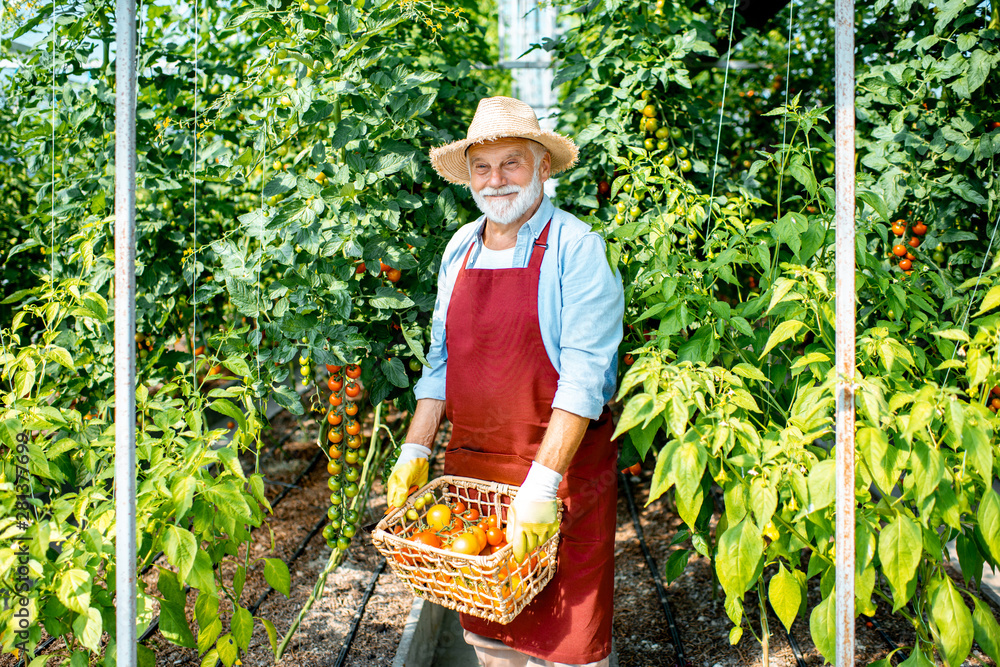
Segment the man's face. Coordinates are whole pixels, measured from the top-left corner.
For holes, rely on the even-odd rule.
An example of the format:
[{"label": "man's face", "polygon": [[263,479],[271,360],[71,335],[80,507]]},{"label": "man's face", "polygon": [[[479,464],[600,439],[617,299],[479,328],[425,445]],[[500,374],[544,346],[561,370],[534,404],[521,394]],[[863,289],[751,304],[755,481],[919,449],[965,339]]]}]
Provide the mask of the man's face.
[{"label": "man's face", "polygon": [[537,167],[527,139],[507,138],[501,140],[470,146],[468,153],[471,179],[470,183],[473,196],[479,207],[490,221],[500,224],[509,224],[518,220],[528,213],[541,197],[542,185],[550,173],[550,157],[546,154]]}]

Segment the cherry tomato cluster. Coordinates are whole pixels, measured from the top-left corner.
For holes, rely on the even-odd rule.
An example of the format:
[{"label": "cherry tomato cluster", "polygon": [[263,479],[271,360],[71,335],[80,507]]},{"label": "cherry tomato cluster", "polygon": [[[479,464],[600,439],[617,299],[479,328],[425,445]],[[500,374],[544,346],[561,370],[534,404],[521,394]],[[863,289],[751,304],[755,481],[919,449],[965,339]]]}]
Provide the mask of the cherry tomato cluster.
[{"label": "cherry tomato cluster", "polygon": [[909,229],[910,235],[906,239],[907,229],[907,222],[903,219],[899,219],[892,223],[892,233],[897,237],[891,251],[898,259],[899,269],[908,275],[912,274],[912,264],[916,257],[912,251],[919,247],[928,229],[927,225],[920,221],[913,224]]},{"label": "cherry tomato cluster", "polygon": [[345,367],[329,365],[325,366],[330,374],[327,384],[331,392],[329,400],[332,407],[326,417],[329,427],[327,432],[329,461],[327,467],[331,506],[327,514],[329,521],[322,534],[331,548],[347,549],[356,532],[359,515],[355,509],[345,509],[358,494],[361,466],[368,453],[361,436],[361,425],[357,418],[359,408],[355,400],[361,395],[361,388],[357,381],[361,374],[361,369],[356,363]]},{"label": "cherry tomato cluster", "polygon": [[988,407],[993,413],[997,413],[1000,408],[1000,386],[994,386],[991,390],[991,394],[987,403]]},{"label": "cherry tomato cluster", "polygon": [[[662,158],[662,163],[669,168],[676,166],[683,173],[690,172],[692,168],[688,148],[678,143],[683,135],[681,128],[675,126],[669,127],[661,126],[652,91],[645,90],[640,94],[641,100],[647,103],[641,109],[640,127],[648,135],[644,141],[644,147],[647,151],[665,153]],[[662,5],[657,8],[662,9]]]},{"label": "cherry tomato cluster", "polygon": [[[408,530],[401,525],[397,527],[398,533],[405,539],[467,555],[489,555],[506,545],[505,535],[501,521],[497,515],[481,516],[478,509],[467,507],[461,500],[450,505],[437,503],[434,495],[429,492],[414,500],[414,507],[407,511],[406,518],[411,524]],[[427,510],[422,517],[420,513],[426,506]]]}]

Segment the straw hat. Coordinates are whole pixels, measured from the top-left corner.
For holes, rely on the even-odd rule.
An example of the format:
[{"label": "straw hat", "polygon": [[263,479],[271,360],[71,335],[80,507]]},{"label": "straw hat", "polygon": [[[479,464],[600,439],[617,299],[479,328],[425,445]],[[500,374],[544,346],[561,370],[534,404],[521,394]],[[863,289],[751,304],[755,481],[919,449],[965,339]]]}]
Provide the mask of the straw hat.
[{"label": "straw hat", "polygon": [[506,138],[523,138],[535,141],[546,147],[551,155],[551,173],[555,174],[572,166],[577,161],[578,149],[571,139],[550,131],[541,129],[533,109],[527,104],[519,100],[506,97],[493,97],[480,100],[476,113],[469,127],[466,139],[430,150],[430,158],[433,166],[438,173],[449,182],[468,185],[470,181],[466,152],[471,145]]}]

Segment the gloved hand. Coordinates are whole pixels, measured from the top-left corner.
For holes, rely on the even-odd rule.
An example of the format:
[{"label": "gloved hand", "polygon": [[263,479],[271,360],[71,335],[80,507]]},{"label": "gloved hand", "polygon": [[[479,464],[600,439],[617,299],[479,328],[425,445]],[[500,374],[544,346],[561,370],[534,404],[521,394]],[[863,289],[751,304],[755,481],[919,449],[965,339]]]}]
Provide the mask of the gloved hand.
[{"label": "gloved hand", "polygon": [[559,524],[556,494],[562,475],[534,461],[525,479],[509,508],[507,520],[506,539],[512,545],[515,559],[519,563],[523,562],[527,555],[546,541],[558,531]]},{"label": "gloved hand", "polygon": [[414,486],[421,487],[427,483],[429,466],[427,458],[430,454],[430,449],[424,446],[412,443],[404,443],[401,447],[401,451],[387,481],[387,504],[391,507],[403,507],[409,495],[409,489]]}]

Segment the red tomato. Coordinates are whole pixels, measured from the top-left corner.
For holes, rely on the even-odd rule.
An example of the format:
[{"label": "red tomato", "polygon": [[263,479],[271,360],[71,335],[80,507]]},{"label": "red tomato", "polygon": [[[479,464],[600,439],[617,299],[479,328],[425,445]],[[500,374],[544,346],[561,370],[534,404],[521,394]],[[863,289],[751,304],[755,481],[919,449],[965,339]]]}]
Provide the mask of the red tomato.
[{"label": "red tomato", "polygon": [[461,514],[466,511],[466,506],[463,502],[459,501],[454,503],[452,507],[454,514]]},{"label": "red tomato", "polygon": [[355,382],[351,382],[346,386],[345,393],[349,398],[353,398],[357,397],[360,393],[360,388]]},{"label": "red tomato", "polygon": [[386,273],[386,277],[390,282],[395,283],[399,281],[401,277],[401,271],[396,268],[392,268]]},{"label": "red tomato", "polygon": [[469,521],[476,521],[479,519],[480,515],[479,511],[474,508],[468,510],[465,514],[465,519]]},{"label": "red tomato", "polygon": [[352,379],[356,379],[361,376],[361,371],[360,367],[356,364],[352,364],[347,366],[345,370],[345,374]]},{"label": "red tomato", "polygon": [[927,231],[928,227],[922,222],[918,221],[912,228],[913,233],[920,236],[924,235]]},{"label": "red tomato", "polygon": [[335,373],[340,371],[341,370],[341,366],[337,366],[328,364],[326,364],[326,368],[329,373]]},{"label": "red tomato", "polygon": [[343,386],[343,380],[336,377],[331,376],[328,381],[328,387],[330,391],[336,392],[340,391]]},{"label": "red tomato", "polygon": [[921,242],[920,238],[916,236],[911,236],[910,240],[909,238],[908,244],[912,247],[915,248],[919,247],[919,246]]}]

